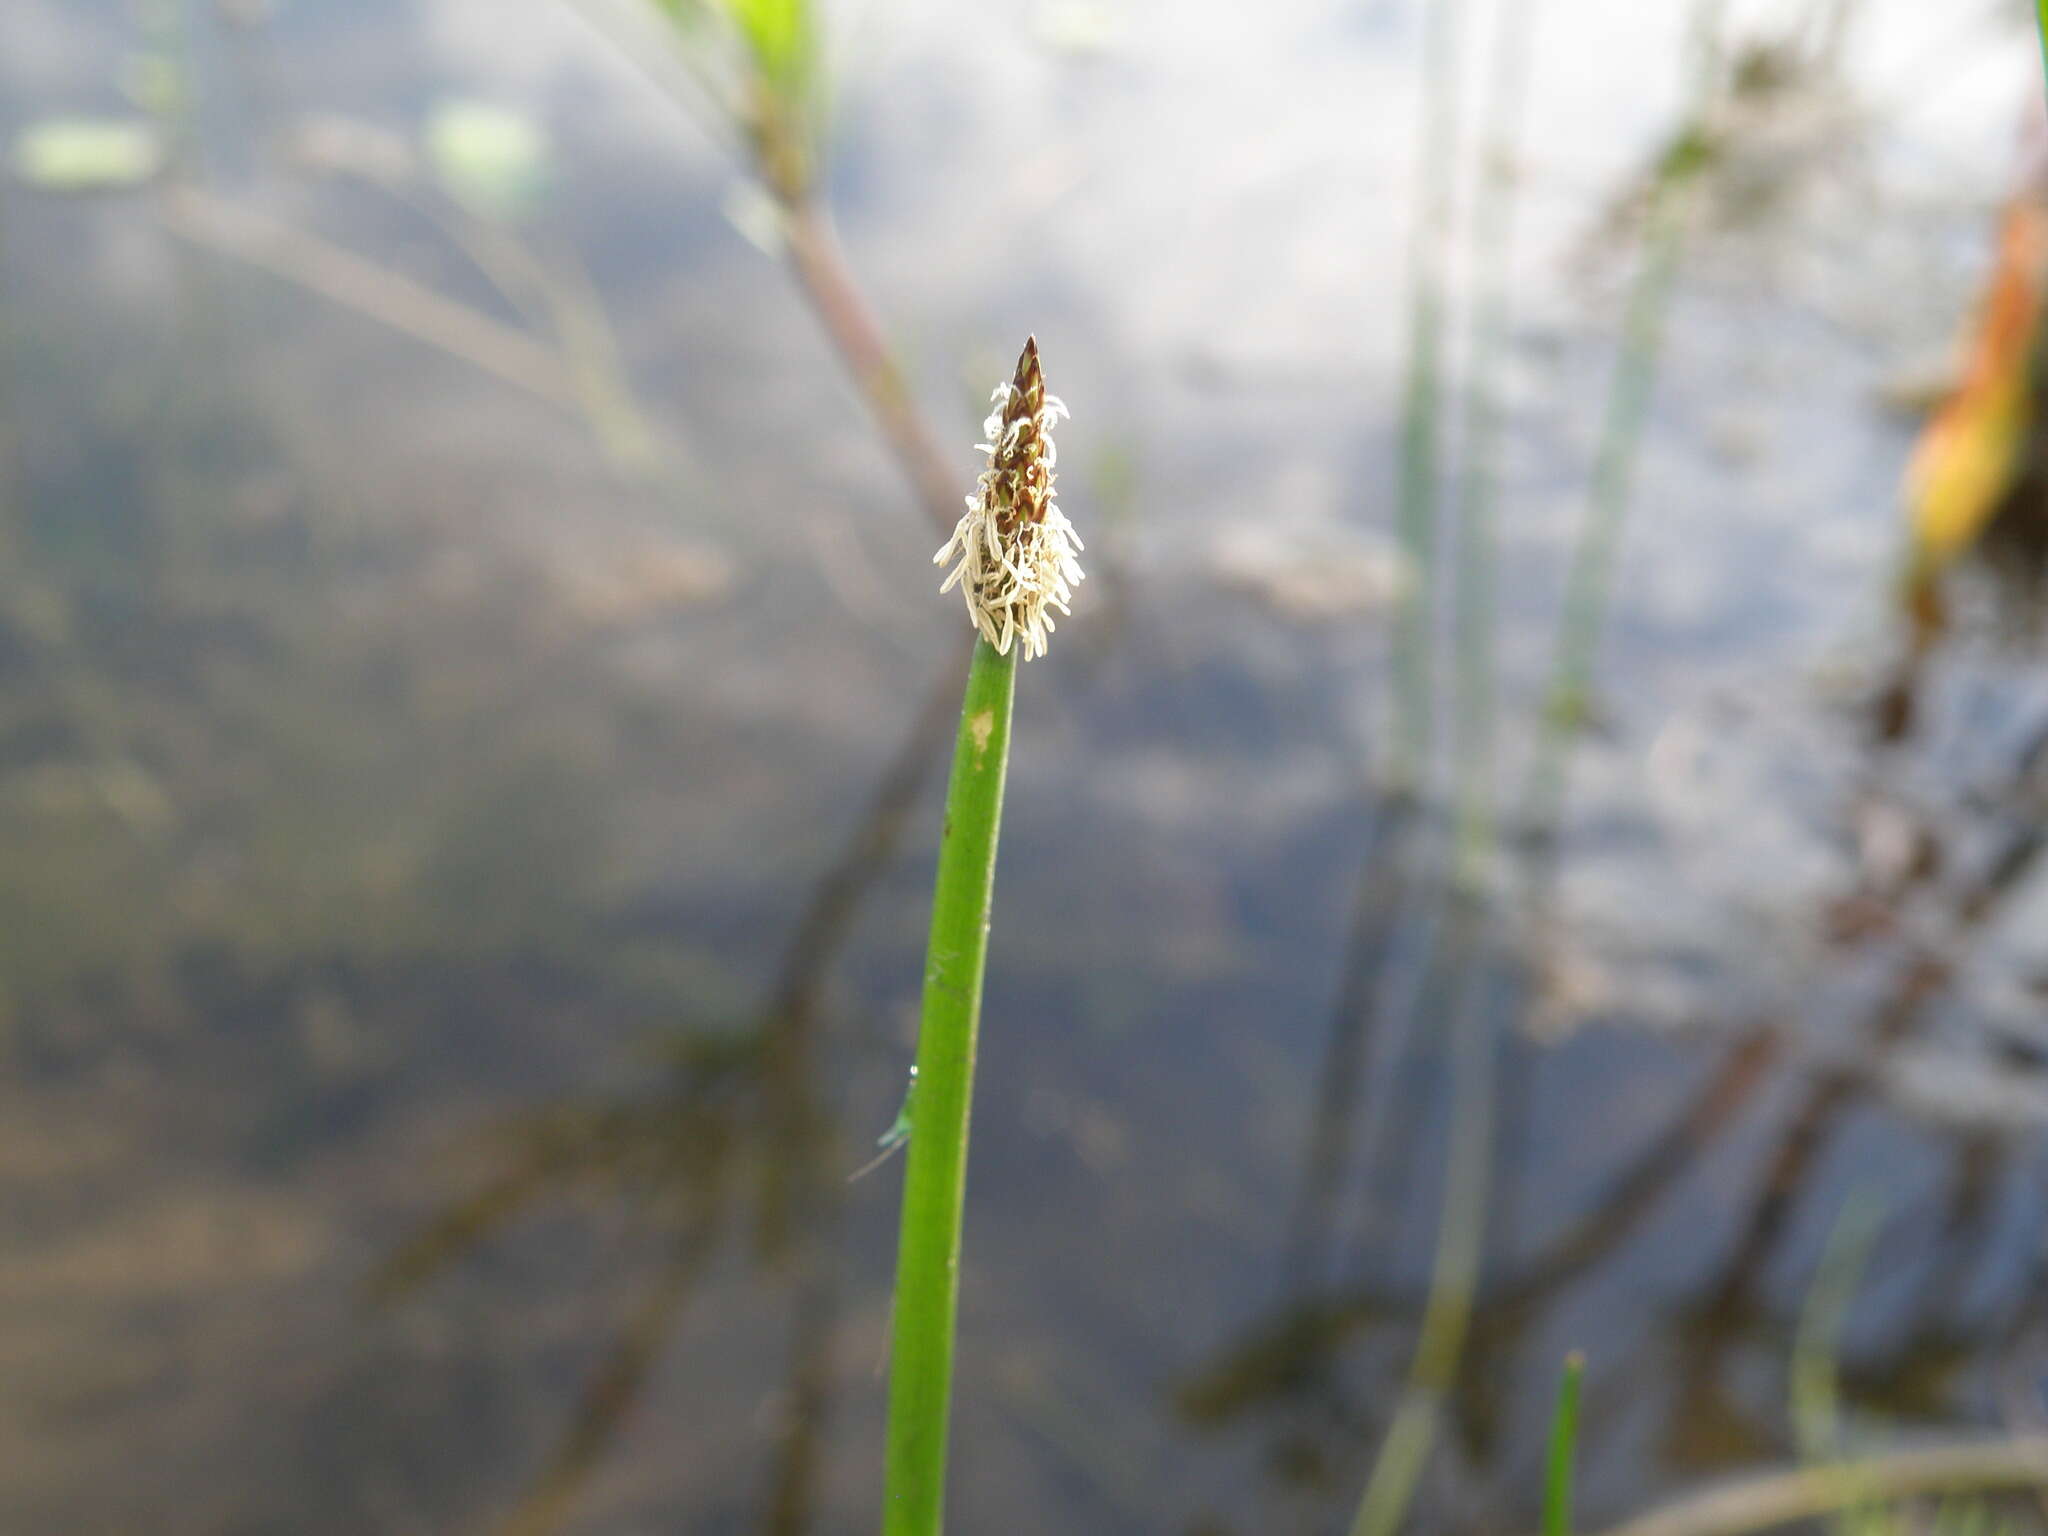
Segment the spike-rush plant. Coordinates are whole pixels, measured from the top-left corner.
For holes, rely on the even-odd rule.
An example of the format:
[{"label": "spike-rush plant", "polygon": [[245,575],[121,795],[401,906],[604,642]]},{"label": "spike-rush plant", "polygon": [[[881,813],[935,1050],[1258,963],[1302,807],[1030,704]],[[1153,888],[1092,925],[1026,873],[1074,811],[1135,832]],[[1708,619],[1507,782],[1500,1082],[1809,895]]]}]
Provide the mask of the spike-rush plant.
[{"label": "spike-rush plant", "polygon": [[937,564],[955,563],[941,590],[960,586],[976,636],[947,794],[925,970],[901,1220],[889,1387],[884,1536],[935,1536],[942,1529],[947,1439],[970,1112],[997,843],[1008,757],[1017,658],[1044,655],[1053,624],[1050,609],[1067,612],[1081,543],[1054,500],[1052,427],[1066,408],[1045,390],[1035,338],[1027,340],[1012,382],[997,387],[982,449],[990,460]]}]

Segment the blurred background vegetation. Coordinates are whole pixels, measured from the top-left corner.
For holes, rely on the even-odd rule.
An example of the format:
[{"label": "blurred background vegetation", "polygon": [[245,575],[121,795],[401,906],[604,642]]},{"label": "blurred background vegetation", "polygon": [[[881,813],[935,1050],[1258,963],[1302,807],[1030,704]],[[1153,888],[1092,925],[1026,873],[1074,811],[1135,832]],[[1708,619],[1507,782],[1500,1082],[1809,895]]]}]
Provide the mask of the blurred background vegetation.
[{"label": "blurred background vegetation", "polygon": [[942,763],[968,635],[929,558],[973,479],[984,394],[1033,331],[1064,399],[1062,502],[1088,542],[1090,579],[1056,656],[1022,674],[971,1179],[952,1504],[961,1531],[1534,1530],[1559,1366],[1582,1349],[1581,1527],[1710,1534],[1800,1517],[1856,1532],[2040,1530],[2047,1469],[2048,679],[2041,666],[2048,434],[2034,386],[2048,258],[2048,147],[2031,13],[2010,0],[1278,0],[1262,7],[1155,0],[845,0],[10,0],[0,20],[0,1317],[0,1526],[16,1531],[867,1531],[876,1509],[896,1173],[857,1177],[895,1121],[910,1058]]}]

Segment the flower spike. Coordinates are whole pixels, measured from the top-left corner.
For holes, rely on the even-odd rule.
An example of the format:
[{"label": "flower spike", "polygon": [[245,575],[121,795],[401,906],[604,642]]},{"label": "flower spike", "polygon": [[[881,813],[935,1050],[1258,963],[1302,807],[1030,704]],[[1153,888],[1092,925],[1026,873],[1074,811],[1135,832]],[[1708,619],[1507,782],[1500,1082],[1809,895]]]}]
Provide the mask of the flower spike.
[{"label": "flower spike", "polygon": [[1067,615],[1073,586],[1084,578],[1076,557],[1083,544],[1053,499],[1056,455],[1051,434],[1056,421],[1068,414],[1063,402],[1046,392],[1036,340],[1028,337],[1011,382],[997,386],[992,398],[995,409],[983,425],[986,441],[976,446],[990,459],[950,540],[934,557],[935,565],[958,561],[939,590],[961,586],[971,623],[1000,655],[1018,642],[1025,658],[1044,655],[1055,625],[1050,609]]}]

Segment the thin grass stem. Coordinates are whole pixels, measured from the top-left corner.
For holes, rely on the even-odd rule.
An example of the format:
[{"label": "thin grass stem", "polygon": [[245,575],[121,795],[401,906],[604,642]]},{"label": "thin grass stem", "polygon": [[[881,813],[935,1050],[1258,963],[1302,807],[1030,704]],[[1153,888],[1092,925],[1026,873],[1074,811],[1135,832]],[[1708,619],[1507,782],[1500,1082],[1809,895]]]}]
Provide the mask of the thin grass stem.
[{"label": "thin grass stem", "polygon": [[1542,1536],[1571,1536],[1573,1525],[1573,1496],[1584,1357],[1575,1351],[1567,1357],[1559,1384],[1547,1451],[1543,1509]]},{"label": "thin grass stem", "polygon": [[1513,157],[1528,86],[1530,43],[1537,0],[1505,0],[1497,9],[1490,63],[1480,179],[1472,215],[1477,303],[1467,369],[1463,458],[1458,497],[1459,558],[1455,574],[1455,659],[1457,700],[1454,726],[1458,778],[1453,870],[1458,883],[1470,891],[1483,884],[1493,841],[1495,650],[1500,430],[1499,378],[1510,332],[1512,246],[1518,181]]},{"label": "thin grass stem", "polygon": [[1644,254],[1626,305],[1620,354],[1605,406],[1586,513],[1573,553],[1535,753],[1521,807],[1521,826],[1539,848],[1552,840],[1565,796],[1569,753],[1588,712],[1592,676],[1613,588],[1613,575],[1658,364],[1666,316],[1691,217],[1705,147],[1710,99],[1718,67],[1719,0],[1700,0],[1687,44],[1696,59],[1693,108],[1652,181]]},{"label": "thin grass stem", "polygon": [[1492,1160],[1495,1052],[1485,976],[1484,914],[1477,904],[1454,896],[1450,937],[1444,949],[1456,992],[1452,1002],[1453,1104],[1448,1164],[1430,1289],[1414,1355],[1393,1422],[1383,1440],[1351,1528],[1352,1536],[1391,1536],[1399,1529],[1435,1441],[1444,1403],[1455,1383],[1481,1275]]},{"label": "thin grass stem", "polygon": [[1456,139],[1456,51],[1463,0],[1429,0],[1424,37],[1423,126],[1417,165],[1418,207],[1411,245],[1409,345],[1400,426],[1397,532],[1408,576],[1396,610],[1393,641],[1394,711],[1390,782],[1395,794],[1418,794],[1427,779],[1433,732],[1436,526],[1439,499],[1441,390],[1445,269],[1453,222],[1453,181],[1450,174]]},{"label": "thin grass stem", "polygon": [[978,637],[970,667],[947,796],[926,965],[901,1221],[889,1390],[883,1536],[934,1536],[942,1530],[947,1440],[970,1109],[1001,808],[1008,760],[1017,650],[1002,654]]}]

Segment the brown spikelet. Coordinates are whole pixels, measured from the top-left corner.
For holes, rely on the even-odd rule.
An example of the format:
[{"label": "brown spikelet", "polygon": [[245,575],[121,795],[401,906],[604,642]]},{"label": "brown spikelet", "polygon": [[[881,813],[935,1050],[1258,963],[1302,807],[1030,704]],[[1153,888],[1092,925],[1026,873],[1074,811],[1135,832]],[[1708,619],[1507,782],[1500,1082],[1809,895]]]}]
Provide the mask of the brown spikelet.
[{"label": "brown spikelet", "polygon": [[1010,535],[1019,519],[1042,523],[1051,492],[1051,472],[1045,451],[1046,436],[1037,419],[1045,407],[1045,390],[1036,339],[1028,337],[1020,356],[1001,416],[1001,426],[993,441],[990,505],[999,531]]},{"label": "brown spikelet", "polygon": [[972,622],[1000,653],[1021,636],[1026,656],[1042,654],[1054,623],[1048,610],[1066,612],[1072,586],[1082,578],[1076,558],[1081,542],[1054,504],[1054,450],[1050,429],[1066,408],[1046,391],[1037,343],[1028,337],[1011,381],[995,390],[996,409],[984,426],[990,440],[981,446],[990,458],[954,536],[935,558],[936,562],[960,561],[942,590],[961,585]]}]

